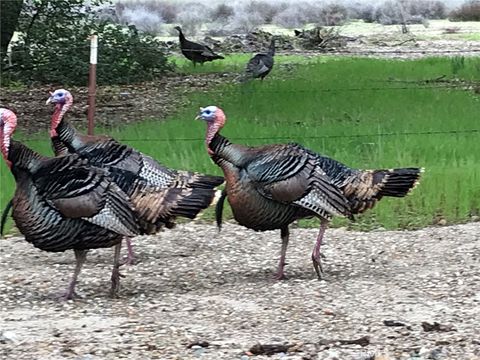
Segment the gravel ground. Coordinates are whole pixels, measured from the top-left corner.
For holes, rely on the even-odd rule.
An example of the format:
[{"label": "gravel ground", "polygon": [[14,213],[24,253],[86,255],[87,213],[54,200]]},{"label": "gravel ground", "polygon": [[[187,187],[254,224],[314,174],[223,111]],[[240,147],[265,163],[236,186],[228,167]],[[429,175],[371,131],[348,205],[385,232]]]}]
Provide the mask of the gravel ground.
[{"label": "gravel ground", "polygon": [[[316,235],[316,229],[293,229],[286,270],[290,278],[282,282],[272,280],[281,244],[278,232],[256,233],[228,222],[220,235],[212,225],[189,223],[153,236],[134,239],[138,263],[122,270],[124,275],[119,299],[108,299],[109,280],[113,250],[105,249],[90,252],[78,288],[82,299],[62,303],[53,297],[66,285],[73,269],[73,254],[69,252],[59,254],[45,253],[35,249],[21,238],[15,237],[0,241],[0,358],[5,359],[243,359],[373,359],[370,354],[388,354],[390,359],[480,359],[480,340],[478,326],[480,315],[480,223],[426,229],[415,231],[379,231],[366,233],[332,229],[328,231],[324,252],[325,281],[317,281],[309,257]],[[254,354],[263,350],[257,344],[278,346],[262,348],[276,353],[270,356]]]}]

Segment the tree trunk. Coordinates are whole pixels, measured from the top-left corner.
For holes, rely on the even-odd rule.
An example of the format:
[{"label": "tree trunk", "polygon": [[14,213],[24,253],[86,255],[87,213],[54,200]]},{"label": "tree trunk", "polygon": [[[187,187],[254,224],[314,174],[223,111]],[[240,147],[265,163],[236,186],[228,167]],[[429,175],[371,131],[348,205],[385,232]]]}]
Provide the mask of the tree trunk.
[{"label": "tree trunk", "polygon": [[7,51],[8,45],[12,38],[17,26],[20,13],[23,4],[23,0],[7,0],[9,1],[2,0],[0,3],[1,42],[1,55],[3,59]]}]

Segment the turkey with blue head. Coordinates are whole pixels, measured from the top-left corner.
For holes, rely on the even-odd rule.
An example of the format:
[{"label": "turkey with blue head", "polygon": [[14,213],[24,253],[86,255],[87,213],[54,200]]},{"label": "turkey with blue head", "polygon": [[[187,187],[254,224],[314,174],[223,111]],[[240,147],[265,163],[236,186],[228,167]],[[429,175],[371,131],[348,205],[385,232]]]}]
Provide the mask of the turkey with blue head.
[{"label": "turkey with blue head", "polygon": [[[284,269],[289,236],[289,225],[296,220],[311,217],[318,217],[321,223],[319,233],[312,254],[313,266],[320,280],[322,272],[320,257],[320,247],[328,223],[335,215],[350,218],[371,208],[384,197],[404,197],[417,185],[422,169],[417,167],[373,170],[361,170],[349,167],[333,159],[315,152],[296,143],[268,145],[253,147],[233,143],[219,133],[226,123],[226,116],[222,109],[216,106],[201,108],[197,118],[205,121],[207,129],[205,141],[208,153],[212,159],[223,171],[226,183],[225,193],[222,200],[226,197],[232,209],[234,218],[243,226],[258,231],[281,229],[282,246],[277,275],[278,280],[284,278]],[[223,205],[219,203],[216,210],[222,211]],[[221,223],[221,214],[217,214],[217,222]]]},{"label": "turkey with blue head", "polygon": [[[51,120],[50,134],[53,147],[56,155],[75,154],[88,161],[89,164],[105,169],[113,180],[130,198],[134,205],[136,214],[139,220],[140,231],[145,234],[154,234],[164,227],[170,228],[174,226],[178,217],[194,219],[216,199],[216,187],[223,183],[223,177],[169,168],[163,165],[155,159],[127,145],[123,144],[108,136],[102,135],[85,135],[80,133],[65,119],[65,115],[73,103],[73,95],[65,89],[58,89],[52,93],[47,102],[56,105]],[[129,260],[133,260],[133,252],[128,242],[129,251]]]}]

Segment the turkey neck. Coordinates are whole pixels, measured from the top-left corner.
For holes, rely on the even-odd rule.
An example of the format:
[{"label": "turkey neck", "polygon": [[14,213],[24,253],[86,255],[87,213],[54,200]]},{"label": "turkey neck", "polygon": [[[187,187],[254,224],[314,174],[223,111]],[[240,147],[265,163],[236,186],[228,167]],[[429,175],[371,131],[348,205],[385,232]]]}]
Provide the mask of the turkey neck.
[{"label": "turkey neck", "polygon": [[220,134],[216,133],[208,144],[209,148],[213,153],[212,158],[215,163],[222,167],[222,163],[226,161],[227,162],[238,167],[242,167],[248,160],[248,154],[249,156],[248,148],[240,145],[233,144],[226,138]]},{"label": "turkey neck", "polygon": [[269,48],[268,54],[273,57],[275,54],[275,43],[276,42],[272,41]]},{"label": "turkey neck", "polygon": [[58,150],[62,151],[65,146],[69,152],[73,153],[82,145],[76,130],[71,124],[64,120],[61,120],[56,129],[57,136],[51,138],[55,151],[56,155]]},{"label": "turkey neck", "polygon": [[186,39],[182,31],[183,30],[178,30],[179,32],[179,39],[181,43],[185,42]]},{"label": "turkey neck", "polygon": [[12,172],[17,179],[18,172],[26,172],[30,173],[34,172],[36,168],[42,160],[46,159],[46,158],[19,142],[12,140],[10,146],[8,153],[7,159],[12,163]]}]

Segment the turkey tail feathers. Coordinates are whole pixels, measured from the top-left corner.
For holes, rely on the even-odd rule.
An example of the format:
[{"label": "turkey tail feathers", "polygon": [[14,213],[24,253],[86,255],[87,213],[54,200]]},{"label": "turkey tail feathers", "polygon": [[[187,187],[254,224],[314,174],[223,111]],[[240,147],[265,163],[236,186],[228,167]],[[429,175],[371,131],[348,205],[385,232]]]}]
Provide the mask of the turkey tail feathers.
[{"label": "turkey tail feathers", "polygon": [[188,182],[188,187],[200,189],[211,189],[224,183],[224,178],[220,176],[215,176],[199,174],[195,174],[193,177],[193,180]]},{"label": "turkey tail feathers", "polygon": [[219,199],[216,205],[215,210],[216,223],[217,225],[218,231],[221,231],[222,227],[223,218],[223,213],[224,203],[227,196],[227,194],[226,190],[223,190]]},{"label": "turkey tail feathers", "polygon": [[381,174],[383,184],[379,192],[379,196],[400,197],[404,197],[413,189],[418,185],[420,176],[424,169],[422,168],[400,168],[402,169],[380,170],[374,172],[374,178]]},{"label": "turkey tail feathers", "polygon": [[186,195],[178,199],[177,203],[173,206],[171,211],[171,215],[176,216],[180,216],[185,217],[190,219],[194,219],[201,211],[209,207],[216,199],[216,190],[210,189],[197,188],[189,189],[191,190],[189,194],[185,194],[185,189],[179,189]]}]

